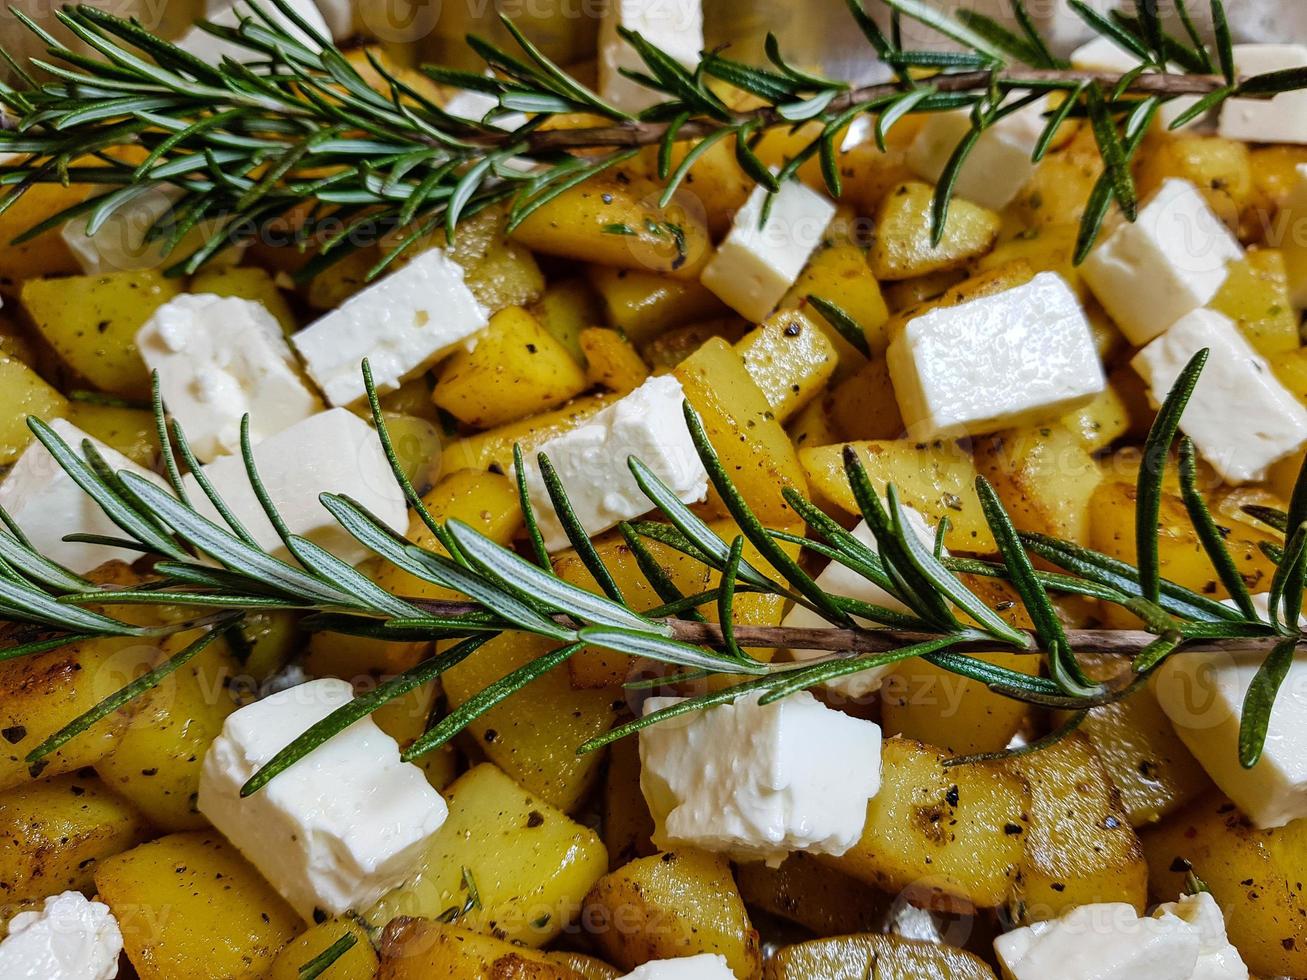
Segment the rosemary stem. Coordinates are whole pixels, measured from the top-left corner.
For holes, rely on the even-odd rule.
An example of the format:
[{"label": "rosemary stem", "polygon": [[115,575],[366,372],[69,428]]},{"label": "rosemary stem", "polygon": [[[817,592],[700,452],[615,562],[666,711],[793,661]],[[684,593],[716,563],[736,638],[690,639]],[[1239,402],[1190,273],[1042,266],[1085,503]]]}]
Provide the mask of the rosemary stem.
[{"label": "rosemary stem", "polygon": [[[531,134],[527,139],[529,151],[535,153],[598,147],[637,147],[657,145],[671,124],[658,122],[632,122],[610,126],[543,130]],[[1084,82],[1098,82],[1106,91],[1114,91],[1123,76],[1119,73],[1067,70],[1027,70],[994,73],[983,70],[944,74],[929,79],[938,91],[948,93],[988,90],[996,77],[1000,85],[1020,87],[1065,85],[1069,90]],[[1220,75],[1139,74],[1130,81],[1125,91],[1141,95],[1204,95],[1225,87],[1227,83]],[[731,122],[702,118],[680,124],[677,137],[687,140],[703,138],[725,128],[734,128],[749,120],[755,120],[764,128],[789,123],[770,105],[738,114]],[[827,114],[836,114],[855,105],[904,91],[902,83],[895,81],[854,88],[835,97],[828,108]],[[511,133],[486,135],[469,141],[485,147],[498,147],[514,141]]]},{"label": "rosemary stem", "polygon": [[[938,638],[939,634],[881,628],[859,629],[735,625],[734,634],[738,646],[768,649],[802,649],[834,652],[865,653],[885,652]],[[1143,630],[1068,629],[1065,634],[1070,648],[1079,653],[1135,657],[1157,639],[1156,634]],[[1266,654],[1285,640],[1282,635],[1197,640],[1185,645],[1185,651]],[[676,618],[662,620],[671,627],[673,639],[694,645],[719,646],[726,642],[720,624]],[[434,616],[454,617],[481,610],[476,604],[458,601],[407,600]],[[1002,643],[992,638],[959,642],[957,650],[1003,650]],[[1299,644],[1307,650],[1307,636]]]}]

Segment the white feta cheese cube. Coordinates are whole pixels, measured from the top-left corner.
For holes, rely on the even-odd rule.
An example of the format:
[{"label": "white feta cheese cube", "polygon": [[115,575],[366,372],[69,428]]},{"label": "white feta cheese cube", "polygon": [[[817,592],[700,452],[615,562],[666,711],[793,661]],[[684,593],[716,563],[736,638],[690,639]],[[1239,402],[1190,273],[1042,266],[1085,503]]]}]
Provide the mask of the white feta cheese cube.
[{"label": "white feta cheese cube", "polygon": [[644,964],[625,976],[622,980],[734,980],[735,974],[729,967],[724,956],[714,954],[703,954],[683,958],[652,961]]},{"label": "white feta cheese cube", "polygon": [[[1080,42],[1092,31],[1064,0],[1044,0],[1038,3],[1027,3],[1028,13],[1036,29],[1055,51],[1062,52]],[[918,18],[903,17],[900,26],[904,49],[959,50],[959,45]],[[1019,32],[1010,0],[967,0],[965,9],[991,18]],[[864,6],[884,30],[889,30],[892,8],[887,4],[871,3]],[[948,15],[953,15],[961,6],[958,0],[927,0],[928,5]],[[1088,0],[1087,6],[1104,15],[1114,7],[1120,5],[1120,0]]]},{"label": "white feta cheese cube", "polygon": [[[408,523],[406,501],[395,479],[375,431],[359,417],[344,409],[331,409],[300,422],[268,438],[254,448],[253,455],[260,477],[292,533],[309,539],[347,563],[358,564],[372,554],[340,526],[318,500],[321,493],[330,492],[351,496],[398,533],[404,533]],[[242,456],[225,456],[203,467],[205,474],[231,510],[264,549],[280,555],[286,553],[274,528],[267,518],[249,482]],[[221,526],[226,526],[192,476],[186,477],[189,497],[197,510]]]},{"label": "white feta cheese cube", "polygon": [[1040,922],[1005,933],[994,940],[994,947],[1005,976],[1013,980],[1131,980],[1191,980],[1200,952],[1199,932],[1175,916],[1163,918],[1139,917],[1133,907],[1125,902],[1083,905],[1054,920]]},{"label": "white feta cheese cube", "polygon": [[[543,443],[536,452],[547,455],[558,474],[582,527],[592,536],[648,512],[654,506],[639,488],[628,466],[629,457],[638,457],[687,504],[703,500],[707,493],[708,476],[689,435],[683,413],[684,389],[672,375],[656,376],[576,427]],[[535,458],[524,460],[530,497],[548,550],[554,551],[569,547],[567,536],[554,510]]]},{"label": "white feta cheese cube", "polygon": [[1285,259],[1291,298],[1295,308],[1301,310],[1307,307],[1307,164],[1299,164],[1296,169],[1297,181],[1280,207],[1278,222],[1276,245],[1280,248]]},{"label": "white feta cheese cube", "polygon": [[[1243,700],[1265,656],[1257,654],[1185,652],[1166,659],[1151,682],[1154,694],[1178,735],[1221,791],[1231,798],[1257,827],[1276,828],[1307,815],[1307,653],[1296,653],[1278,693],[1270,718],[1262,758],[1249,770],[1239,762],[1239,731]],[[1268,596],[1253,596],[1261,614],[1266,618]]]},{"label": "white feta cheese cube", "polygon": [[796,181],[786,181],[776,196],[765,225],[759,225],[768,193],[762,186],[755,187],[743,207],[735,214],[731,231],[701,272],[701,283],[748,320],[755,323],[761,322],[773,311],[797,278],[818,244],[836,211],[833,201]]},{"label": "white feta cheese cube", "polygon": [[605,0],[603,16],[600,24],[598,70],[600,95],[612,105],[627,112],[637,113],[663,100],[665,96],[656,91],[645,88],[621,73],[622,68],[649,75],[649,70],[634,48],[617,33],[621,27],[638,34],[685,67],[692,69],[698,65],[704,42],[701,0]]},{"label": "white feta cheese cube", "polygon": [[[1126,74],[1137,68],[1142,61],[1135,54],[1117,45],[1110,36],[1101,35],[1077,48],[1068,56],[1073,69],[1085,71]],[[1169,130],[1173,122],[1200,100],[1198,96],[1181,96],[1167,101],[1159,108],[1157,119],[1162,128]],[[1201,116],[1180,127],[1180,131],[1193,127],[1201,121]],[[1170,72],[1183,74],[1183,70],[1179,65],[1167,65]]]},{"label": "white feta cheese cube", "polygon": [[427,842],[445,821],[448,808],[417,766],[400,761],[398,744],[368,717],[360,720],[327,741],[248,798],[239,796],[245,782],[299,735],[354,698],[350,683],[328,677],[290,688],[231,713],[203,761],[197,808],[228,838],[307,922],[318,914],[337,915],[366,908],[411,876]]},{"label": "white feta cheese cube", "polygon": [[135,340],[146,365],[159,374],[161,393],[171,414],[179,421],[198,457],[203,461],[239,451],[242,417],[250,415],[251,440],[255,443],[322,410],[321,401],[300,376],[297,363],[278,322],[258,301],[208,294],[182,294],[159,308],[139,331]]},{"label": "white feta cheese cube", "polygon": [[292,341],[304,361],[309,374],[333,405],[349,405],[365,397],[361,363],[368,358],[379,393],[396,390],[403,381],[430,368],[436,361],[488,325],[488,313],[464,283],[464,269],[439,248],[432,248],[415,257],[408,265],[363,289],[337,308],[294,335]]},{"label": "white feta cheese cube", "polygon": [[[93,235],[87,235],[87,218],[73,218],[62,227],[60,235],[86,275],[157,268],[165,261],[160,241],[145,241],[150,228],[170,210],[183,193],[180,189],[171,187],[153,187],[115,211]],[[178,258],[186,253],[185,248],[202,244],[197,235],[191,235],[179,247]]]},{"label": "white feta cheese cube", "polygon": [[[1307,91],[1283,92],[1269,99],[1234,98],[1225,100],[1220,114],[1219,133],[1226,138],[1257,143],[1307,143]],[[1270,43],[1266,44],[1237,44],[1233,49],[1236,70],[1240,76],[1253,76],[1288,69],[1307,67],[1307,45]]]},{"label": "white feta cheese cube", "polygon": [[[739,861],[764,861],[776,867],[793,851],[841,856],[858,842],[865,824],[867,803],[880,788],[881,731],[878,725],[828,708],[806,691],[764,706],[757,694],[664,721],[640,731],[641,787],[655,822],[654,843],[663,850],[685,845],[725,854]],[[645,702],[645,714],[679,703],[683,699],[656,697]]]},{"label": "white feta cheese cube", "polygon": [[1249,972],[1238,951],[1228,940],[1222,911],[1210,893],[1200,892],[1195,894],[1182,896],[1177,902],[1161,904],[1153,913],[1153,917],[1163,919],[1175,918],[1185,923],[1197,933],[1199,944],[1198,960],[1188,980],[1248,980]]},{"label": "white feta cheese cube", "polygon": [[[815,579],[820,587],[829,594],[855,599],[903,613],[911,613],[909,607],[878,585],[838,562],[832,561]],[[896,669],[891,664],[838,678],[824,684],[826,690],[854,702],[859,702],[880,688],[884,676]],[[796,604],[784,618],[783,626],[795,628],[816,628],[829,627],[830,623],[808,608]],[[924,545],[934,548],[935,533],[923,516],[911,508],[903,506],[903,513],[909,528]],[[851,533],[874,551],[878,550],[877,539],[865,521],[860,521]],[[791,649],[790,653],[797,662],[830,657],[828,650]],[[877,625],[869,621],[855,617],[860,624],[869,627]]]},{"label": "white feta cheese cube", "polygon": [[1081,266],[1083,279],[1133,346],[1143,346],[1189,312],[1209,303],[1228,277],[1228,263],[1243,257],[1239,244],[1190,182],[1168,178],[1139,212],[1135,223],[1122,222],[1099,243]]},{"label": "white feta cheese cube", "polygon": [[0,975],[9,980],[112,980],[118,976],[119,956],[123,947],[123,939],[117,922],[107,905],[91,901],[78,891],[68,891],[45,899],[41,910],[20,912],[9,921],[7,935],[0,943]]},{"label": "white feta cheese cube", "polygon": [[909,321],[887,350],[887,364],[904,422],[913,438],[977,435],[1060,416],[1083,404],[1104,390],[1106,382],[1089,323],[1072,288],[1056,273],[1041,273],[1024,285],[954,306],[935,309]]},{"label": "white feta cheese cube", "polygon": [[[977,140],[961,169],[955,187],[958,196],[990,209],[1000,210],[1012,201],[1033,175],[1035,166],[1032,155],[1046,123],[1044,103],[1038,102],[1010,114],[985,130]],[[907,163],[918,176],[933,183],[938,181],[956,148],[972,127],[969,109],[929,114],[908,150]]]},{"label": "white feta cheese cube", "polygon": [[[13,517],[40,553],[76,573],[83,574],[111,560],[135,561],[140,555],[135,552],[99,545],[63,541],[64,535],[77,534],[123,537],[123,533],[48,452],[39,441],[33,440],[0,483],[0,505]],[[63,419],[48,421],[52,429],[80,456],[83,442],[88,439],[115,472],[126,470],[166,487],[164,481]]]},{"label": "white feta cheese cube", "polygon": [[1131,364],[1148,385],[1151,402],[1160,405],[1191,358],[1206,347],[1211,353],[1180,421],[1180,429],[1192,439],[1199,452],[1229,484],[1262,480],[1269,466],[1307,444],[1307,409],[1277,380],[1268,361],[1249,344],[1231,319],[1213,310],[1200,309],[1188,314],[1137,354]]},{"label": "white feta cheese cube", "polygon": [[[215,65],[227,58],[240,62],[265,61],[266,56],[260,52],[212,35],[197,25],[191,28],[173,43],[200,59]],[[259,23],[264,23],[247,3],[239,2],[206,13],[206,19],[219,26],[235,29],[239,27],[243,19],[252,18]],[[291,7],[319,36],[330,37],[331,33],[325,20],[313,0],[290,0]],[[282,29],[315,50],[320,46],[272,4],[263,3],[258,6]]]}]

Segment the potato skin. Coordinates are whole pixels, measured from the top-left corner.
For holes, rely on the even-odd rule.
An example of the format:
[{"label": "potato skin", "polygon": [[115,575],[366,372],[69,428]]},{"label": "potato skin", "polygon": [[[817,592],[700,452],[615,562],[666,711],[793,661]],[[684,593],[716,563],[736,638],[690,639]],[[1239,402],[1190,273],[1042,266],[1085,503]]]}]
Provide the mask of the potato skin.
[{"label": "potato skin", "polygon": [[208,980],[253,980],[264,976],[281,948],[303,928],[301,920],[246,860],[217,833],[193,832],[166,836],[106,860],[95,874],[95,884],[101,900],[113,911],[123,932],[125,952],[142,980],[175,980],[180,977]]},{"label": "potato skin", "polygon": [[721,856],[687,849],[634,860],[602,878],[586,898],[583,922],[606,959],[627,971],[649,961],[710,953],[723,955],[738,978],[749,980],[760,975],[761,959],[758,935],[750,923],[727,860]]},{"label": "potato skin", "polygon": [[937,943],[906,939],[893,935],[861,934],[820,939],[783,948],[767,964],[763,980],[842,980],[853,977],[874,977],[878,980],[921,980],[928,977],[947,977],[951,980],[993,980],[994,973],[982,960],[968,952]]}]

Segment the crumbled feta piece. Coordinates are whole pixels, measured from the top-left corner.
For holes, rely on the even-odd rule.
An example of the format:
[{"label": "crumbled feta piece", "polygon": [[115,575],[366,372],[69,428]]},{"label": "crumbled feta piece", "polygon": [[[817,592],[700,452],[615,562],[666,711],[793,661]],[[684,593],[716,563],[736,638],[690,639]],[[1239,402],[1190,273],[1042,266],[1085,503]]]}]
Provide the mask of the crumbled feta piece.
[{"label": "crumbled feta piece", "polygon": [[1013,980],[1124,980],[1191,980],[1201,951],[1199,932],[1178,917],[1139,917],[1132,905],[1125,903],[1102,903],[1081,906],[1054,920],[1040,922],[1005,933],[994,940],[994,948],[1006,976]]},{"label": "crumbled feta piece", "polygon": [[[1219,134],[1225,138],[1260,143],[1307,143],[1307,91],[1283,92],[1269,99],[1231,98],[1223,103],[1219,124]],[[1307,67],[1307,44],[1237,44],[1233,49],[1236,71],[1241,76],[1252,76],[1283,70]]]},{"label": "crumbled feta piece", "polygon": [[307,922],[324,912],[331,916],[366,908],[409,877],[430,838],[446,820],[448,808],[417,766],[400,761],[398,744],[367,716],[338,733],[254,794],[242,799],[239,790],[252,775],[297,737],[355,696],[350,683],[329,677],[291,688],[241,708],[229,716],[204,757],[197,808],[230,840]]},{"label": "crumbled feta piece", "polygon": [[[1261,654],[1187,652],[1165,659],[1152,682],[1153,692],[1178,735],[1215,783],[1260,828],[1274,828],[1307,815],[1307,653],[1296,653],[1277,695],[1270,717],[1262,758],[1249,770],[1239,762],[1239,731],[1243,700],[1265,656]],[[1268,595],[1253,596],[1263,619],[1267,618]],[[1307,626],[1307,616],[1299,624]]]},{"label": "crumbled feta piece", "polygon": [[[823,591],[830,594],[859,600],[903,613],[912,612],[906,605],[878,585],[836,561],[832,561],[815,580]],[[896,669],[891,664],[838,678],[824,684],[825,689],[854,702],[859,702],[880,688],[884,676]],[[818,614],[803,606],[795,605],[785,617],[783,626],[795,628],[821,628],[831,625]],[[902,507],[907,526],[924,545],[934,548],[935,533],[923,516],[910,507]],[[865,521],[860,521],[851,533],[874,551],[878,550],[877,539]],[[790,652],[795,660],[804,661],[830,657],[829,651],[791,648]],[[862,626],[875,626],[870,621],[855,617]]]},{"label": "crumbled feta piece", "polygon": [[735,973],[729,968],[725,957],[709,953],[676,959],[660,960],[647,962],[625,976],[622,980],[735,980]]},{"label": "crumbled feta piece", "polygon": [[618,34],[618,29],[623,28],[638,34],[675,61],[690,69],[698,65],[704,44],[701,0],[606,0],[599,31],[598,77],[600,95],[612,105],[627,112],[637,113],[659,102],[664,96],[653,90],[645,88],[621,73],[622,68],[649,75],[649,69],[634,48]]},{"label": "crumbled feta piece", "polygon": [[1012,289],[950,307],[941,307],[909,321],[887,350],[887,364],[901,412],[909,433],[916,438],[977,435],[1057,417],[1083,404],[1104,390],[1106,382],[1089,323],[1074,292],[1059,275],[1047,271]]},{"label": "crumbled feta piece", "polygon": [[1176,902],[1163,904],[1153,911],[1153,916],[1160,919],[1177,918],[1196,931],[1199,941],[1199,954],[1195,969],[1187,980],[1248,980],[1249,972],[1238,951],[1228,940],[1223,916],[1220,908],[1210,893],[1200,892],[1182,897]]},{"label": "crumbled feta piece", "polygon": [[1186,180],[1167,179],[1139,213],[1134,223],[1122,222],[1095,247],[1081,267],[1084,280],[1130,342],[1142,347],[1186,314],[1207,304],[1216,294],[1228,276],[1228,263],[1242,258],[1242,249],[1194,186]]},{"label": "crumbled feta piece", "polygon": [[[48,452],[39,441],[32,440],[0,484],[0,504],[15,520],[41,554],[79,574],[85,573],[111,560],[135,561],[140,555],[135,552],[100,545],[63,541],[64,535],[79,534],[122,537],[123,533]],[[48,421],[51,428],[80,456],[83,442],[88,439],[115,472],[126,470],[165,486],[164,481],[63,419]]]},{"label": "crumbled feta piece", "polygon": [[[173,43],[198,58],[215,65],[227,58],[240,62],[267,60],[263,53],[209,34],[198,25],[191,28]],[[264,23],[252,7],[243,0],[214,10],[211,5],[205,19],[219,26],[238,29],[243,19],[251,18],[257,23]],[[317,5],[311,0],[287,0],[295,13],[321,37],[331,37],[331,32]],[[318,50],[320,46],[271,3],[257,4],[259,11],[267,14],[278,26],[313,50]]]},{"label": "crumbled feta piece", "polygon": [[[376,432],[359,417],[344,409],[331,409],[304,420],[268,438],[254,448],[253,455],[260,477],[292,533],[309,539],[347,563],[358,564],[372,553],[341,528],[319,501],[320,493],[331,492],[351,496],[399,534],[406,530],[408,522],[406,501],[395,479]],[[277,554],[285,554],[280,539],[251,487],[242,456],[224,456],[203,467],[205,474],[231,510],[262,547]],[[192,476],[186,477],[188,494],[197,511],[221,526],[226,526]]]},{"label": "crumbled feta piece", "polygon": [[1150,400],[1160,405],[1191,358],[1206,347],[1211,353],[1180,421],[1180,429],[1193,440],[1197,450],[1229,484],[1262,480],[1269,466],[1307,444],[1307,411],[1276,378],[1267,360],[1249,344],[1232,320],[1217,312],[1203,308],[1188,314],[1137,354],[1131,363],[1149,387]]},{"label": "crumbled feta piece", "polygon": [[89,900],[80,892],[68,891],[45,899],[42,910],[21,912],[10,919],[7,936],[0,943],[0,975],[7,980],[112,980],[118,976],[118,964],[123,942],[119,926],[107,905]]},{"label": "crumbled feta piece", "polygon": [[1277,246],[1281,249],[1285,259],[1291,298],[1294,305],[1299,310],[1307,308],[1307,164],[1299,164],[1296,169],[1297,181],[1281,206],[1280,211]]},{"label": "crumbled feta piece", "polygon": [[[1109,36],[1101,35],[1075,49],[1069,57],[1073,70],[1125,74],[1133,71],[1141,64],[1141,59],[1131,52],[1121,47]],[[1160,106],[1157,118],[1162,128],[1169,130],[1173,122],[1200,100],[1198,96],[1182,96],[1167,101]],[[1182,131],[1196,125],[1202,120],[1199,116],[1178,129]],[[1170,64],[1167,69],[1174,73],[1184,73],[1179,65]]]},{"label": "crumbled feta piece", "polygon": [[[1000,210],[1012,201],[1034,174],[1033,153],[1046,124],[1044,103],[1036,102],[1006,116],[985,130],[977,140],[961,169],[955,187],[958,196],[990,209]],[[908,166],[920,177],[933,183],[938,181],[958,145],[972,128],[970,109],[929,114],[907,153]]]},{"label": "crumbled feta piece", "polygon": [[765,226],[760,223],[768,192],[761,186],[755,187],[743,207],[736,213],[731,230],[701,273],[701,283],[752,323],[759,323],[773,311],[797,278],[820,241],[835,212],[835,205],[826,197],[795,181],[786,181],[775,197]]},{"label": "crumbled feta piece", "polygon": [[255,443],[322,410],[321,402],[300,376],[296,362],[278,321],[258,301],[208,294],[182,294],[160,307],[139,331],[135,340],[146,365],[159,374],[161,393],[170,412],[182,424],[190,444],[202,462],[240,450],[241,419],[249,413],[251,437]]},{"label": "crumbled feta piece", "polygon": [[[630,457],[639,457],[685,503],[701,502],[707,494],[708,476],[689,435],[683,412],[684,392],[680,382],[670,375],[655,377],[577,426],[543,443],[537,451],[548,456],[559,477],[582,527],[592,536],[648,512],[654,507],[639,487],[627,464]],[[528,490],[547,548],[553,552],[570,546],[567,536],[554,510],[535,458],[525,460]]]},{"label": "crumbled feta piece", "polygon": [[404,380],[422,372],[487,325],[489,316],[464,281],[464,269],[439,248],[432,248],[415,257],[408,265],[365,288],[332,311],[293,336],[292,342],[304,360],[308,372],[332,405],[349,405],[366,396],[360,364],[368,358],[379,393],[396,390]]},{"label": "crumbled feta piece", "polygon": [[[146,241],[147,233],[172,207],[184,192],[180,188],[156,186],[151,188],[118,209],[91,236],[87,232],[87,219],[83,217],[74,218],[63,225],[59,234],[86,275],[156,268],[165,261],[160,241]],[[181,256],[189,243],[200,244],[193,234],[179,245]]]},{"label": "crumbled feta piece", "polygon": [[[739,861],[763,861],[777,867],[791,851],[842,855],[858,842],[865,824],[867,803],[880,790],[880,726],[826,707],[806,690],[764,706],[757,694],[682,716],[640,730],[641,788],[655,821],[654,842],[664,850],[686,845],[726,854]],[[684,699],[656,697],[645,702],[645,714],[679,703]]]}]

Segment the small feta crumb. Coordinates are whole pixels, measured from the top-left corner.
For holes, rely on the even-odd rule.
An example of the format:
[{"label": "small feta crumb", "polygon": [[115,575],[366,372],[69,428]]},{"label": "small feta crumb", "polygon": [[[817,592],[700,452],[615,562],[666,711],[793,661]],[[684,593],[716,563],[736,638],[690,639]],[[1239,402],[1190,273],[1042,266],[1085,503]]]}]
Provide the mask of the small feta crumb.
[{"label": "small feta crumb", "polygon": [[415,257],[408,265],[363,289],[337,308],[293,336],[292,341],[304,361],[309,374],[333,405],[347,406],[365,397],[361,363],[368,358],[378,392],[394,391],[406,380],[430,368],[438,359],[488,325],[487,312],[464,283],[464,269],[439,248],[432,248]]},{"label": "small feta crumb", "polygon": [[[1073,70],[1125,74],[1135,70],[1141,63],[1141,59],[1133,53],[1121,47],[1109,36],[1101,35],[1075,49],[1069,57]],[[1169,131],[1172,123],[1201,99],[1197,96],[1180,96],[1163,103],[1158,110],[1157,120],[1162,128]],[[1183,125],[1178,131],[1183,131],[1196,125],[1202,120],[1201,116]],[[1168,72],[1183,74],[1183,70],[1179,65],[1167,64]]]},{"label": "small feta crumb", "polygon": [[994,940],[994,948],[1006,976],[1013,980],[1124,980],[1192,980],[1200,951],[1199,931],[1177,917],[1139,917],[1132,905],[1125,903],[1100,903],[1081,906],[1054,920],[1040,922],[1005,933]]},{"label": "small feta crumb", "polygon": [[[857,843],[865,826],[867,803],[880,790],[880,726],[826,707],[806,690],[764,706],[756,694],[661,722],[640,731],[641,789],[655,821],[654,843],[663,850],[686,845],[726,854],[736,861],[765,861],[775,868],[793,851],[841,856]],[[684,699],[655,697],[645,703],[645,714],[677,704]]]},{"label": "small feta crumb", "polygon": [[[1307,91],[1293,91],[1279,94],[1269,99],[1231,98],[1223,103],[1219,124],[1219,134],[1226,138],[1257,143],[1307,143]],[[1241,76],[1253,76],[1282,70],[1307,68],[1307,44],[1234,44],[1233,51],[1236,71]]]},{"label": "small feta crumb", "polygon": [[1083,404],[1104,390],[1106,382],[1088,321],[1073,290],[1056,273],[1041,273],[1025,284],[951,307],[941,307],[909,321],[887,350],[887,364],[904,422],[913,438],[976,435],[1055,418]]},{"label": "small feta crumb", "polygon": [[[1037,102],[1011,113],[986,129],[976,141],[957,178],[955,190],[959,197],[993,210],[1000,210],[1012,201],[1034,174],[1033,152],[1047,123],[1044,102]],[[930,182],[938,181],[959,143],[972,129],[970,109],[929,114],[908,151],[907,163],[916,175]]]},{"label": "small feta crumb", "polygon": [[1211,353],[1180,421],[1180,429],[1192,439],[1199,452],[1229,484],[1262,480],[1269,466],[1307,444],[1307,409],[1278,381],[1265,358],[1251,346],[1230,318],[1211,310],[1201,308],[1184,317],[1137,354],[1131,364],[1148,385],[1150,398],[1156,407],[1164,399],[1191,358],[1206,347]]},{"label": "small feta crumb", "polygon": [[[0,505],[12,516],[40,553],[78,574],[84,574],[111,560],[135,561],[140,555],[136,552],[94,544],[66,542],[64,536],[74,534],[122,537],[123,533],[65,471],[40,442],[34,438],[0,484]],[[80,457],[83,442],[89,440],[115,472],[125,470],[164,486],[164,481],[63,419],[49,421],[50,426]]]},{"label": "small feta crumb", "polygon": [[241,418],[249,414],[252,442],[257,442],[322,410],[321,402],[300,376],[296,362],[278,321],[258,301],[207,294],[183,294],[160,307],[138,333],[135,340],[147,367],[158,372],[162,395],[171,414],[180,422],[194,451],[203,462],[240,450]]},{"label": "small feta crumb", "polygon": [[[1243,701],[1265,655],[1216,652],[1185,652],[1165,659],[1152,682],[1153,692],[1178,735],[1222,792],[1233,800],[1257,827],[1275,828],[1307,815],[1307,653],[1296,653],[1279,690],[1269,720],[1262,758],[1250,770],[1239,762],[1239,732]],[[1268,595],[1253,596],[1262,618],[1267,620]]]},{"label": "small feta crumb", "polygon": [[21,912],[10,919],[7,937],[0,941],[0,975],[7,980],[112,980],[118,976],[118,966],[123,940],[118,924],[107,905],[89,900],[76,890],[45,898],[42,910]]},{"label": "small feta crumb", "polygon": [[652,961],[644,964],[625,976],[622,980],[735,980],[735,975],[723,956],[714,954],[702,954],[683,958]]},{"label": "small feta crumb", "polygon": [[1228,263],[1242,258],[1242,249],[1196,188],[1188,180],[1167,179],[1139,213],[1134,223],[1123,222],[1090,253],[1081,268],[1084,280],[1129,341],[1136,346],[1143,346],[1186,314],[1210,302],[1228,276]]},{"label": "small feta crumb", "polygon": [[426,845],[448,816],[445,803],[416,765],[400,761],[398,744],[367,716],[331,738],[251,796],[241,799],[240,787],[279,751],[355,696],[350,683],[329,677],[293,687],[231,713],[204,758],[197,807],[244,855],[307,922],[324,912],[331,917],[370,906],[384,894],[403,883],[412,873]]},{"label": "small feta crumb", "polygon": [[[227,58],[240,62],[266,61],[267,56],[263,53],[209,34],[197,25],[191,28],[173,43],[195,56],[211,64],[217,65]],[[242,0],[233,4],[226,4],[214,10],[212,3],[205,18],[217,26],[238,29],[243,19],[251,19],[260,24],[265,23],[249,4]],[[287,0],[295,13],[321,37],[331,37],[331,32],[316,3],[311,0]],[[259,11],[265,13],[281,28],[313,50],[318,50],[320,46],[272,4],[264,2],[257,5]]]},{"label": "small feta crumb", "polygon": [[755,187],[744,205],[735,215],[731,231],[701,273],[701,283],[748,320],[758,324],[773,311],[793,284],[822,238],[836,210],[833,201],[793,180],[784,183],[774,199],[766,224],[759,225],[769,192],[761,186]]},{"label": "small feta crumb", "polygon": [[1294,307],[1300,310],[1307,308],[1307,164],[1299,164],[1296,168],[1297,180],[1280,209],[1278,246],[1284,254],[1291,297]]},{"label": "small feta crumb", "polygon": [[692,70],[698,65],[704,42],[702,0],[606,0],[598,38],[599,55],[598,62],[599,91],[602,98],[623,111],[637,113],[661,101],[665,96],[654,90],[646,88],[622,74],[622,69],[649,75],[649,69],[634,48],[617,33],[621,27],[638,34],[673,60]]},{"label": "small feta crumb", "polygon": [[[469,89],[454,93],[443,106],[446,113],[480,123],[486,115],[499,107],[499,100],[492,94]],[[493,125],[502,130],[513,131],[526,124],[528,118],[526,114],[518,112],[507,113],[502,112],[493,119]]]},{"label": "small feta crumb", "polygon": [[[268,438],[254,448],[253,455],[260,477],[292,533],[309,539],[347,563],[356,564],[370,557],[372,553],[345,531],[319,502],[319,494],[328,492],[351,496],[396,532],[403,534],[408,524],[406,500],[395,479],[376,432],[359,417],[345,409],[331,409],[304,420]],[[202,469],[230,509],[265,550],[284,555],[280,537],[265,514],[251,486],[242,456],[223,456]],[[223,527],[222,519],[192,476],[186,478],[189,499],[201,514]]]},{"label": "small feta crumb", "polygon": [[[684,391],[679,381],[670,375],[655,377],[577,426],[543,443],[536,452],[547,455],[555,469],[583,528],[591,537],[654,508],[636,482],[628,464],[629,457],[639,457],[685,504],[704,500],[709,479],[689,434],[683,413]],[[525,460],[527,486],[547,548],[552,552],[569,546],[568,538],[553,508],[536,459]]]},{"label": "small feta crumb", "polygon": [[1248,980],[1249,972],[1238,951],[1227,939],[1225,923],[1221,910],[1210,893],[1201,892],[1181,897],[1177,902],[1161,904],[1153,913],[1153,917],[1162,919],[1177,918],[1196,931],[1199,941],[1198,960],[1189,980]]},{"label": "small feta crumb", "polygon": [[[823,591],[830,594],[859,600],[907,614],[912,610],[878,585],[836,561],[832,561],[815,580]],[[854,702],[861,701],[880,688],[884,676],[896,669],[892,664],[833,679],[824,685],[827,691],[834,692]],[[829,627],[830,623],[807,607],[795,605],[785,617],[783,626],[797,628],[816,628]],[[903,507],[902,511],[908,527],[923,544],[933,549],[936,534],[921,514],[909,507]],[[878,551],[877,539],[865,521],[860,521],[851,533],[874,551]],[[831,655],[827,650],[791,649],[790,653],[795,660],[804,661],[827,658]],[[855,617],[860,625],[871,627],[877,625],[870,621]]]}]

